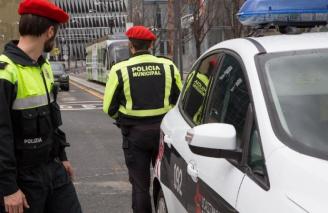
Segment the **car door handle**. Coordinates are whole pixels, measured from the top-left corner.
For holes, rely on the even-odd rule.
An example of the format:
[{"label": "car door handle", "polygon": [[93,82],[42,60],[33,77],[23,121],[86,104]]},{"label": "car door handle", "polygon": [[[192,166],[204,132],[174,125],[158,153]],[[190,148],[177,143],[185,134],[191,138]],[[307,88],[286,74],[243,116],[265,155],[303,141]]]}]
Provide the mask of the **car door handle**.
[{"label": "car door handle", "polygon": [[198,170],[196,169],[194,164],[193,163],[189,163],[187,166],[187,172],[191,177],[194,182],[197,182],[198,180]]},{"label": "car door handle", "polygon": [[169,135],[165,135],[164,138],[164,142],[169,146],[167,147],[171,148],[171,145],[173,141]]}]

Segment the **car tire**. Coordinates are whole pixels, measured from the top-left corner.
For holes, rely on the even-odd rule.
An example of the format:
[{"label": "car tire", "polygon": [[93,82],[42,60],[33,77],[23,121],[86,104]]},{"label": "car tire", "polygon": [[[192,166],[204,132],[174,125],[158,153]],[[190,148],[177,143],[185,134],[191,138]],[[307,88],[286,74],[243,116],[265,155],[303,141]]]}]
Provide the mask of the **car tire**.
[{"label": "car tire", "polygon": [[156,213],[168,213],[167,207],[163,192],[161,189],[158,195],[156,209]]},{"label": "car tire", "polygon": [[67,86],[65,86],[61,88],[61,89],[65,91],[69,91],[70,89],[69,85]]}]

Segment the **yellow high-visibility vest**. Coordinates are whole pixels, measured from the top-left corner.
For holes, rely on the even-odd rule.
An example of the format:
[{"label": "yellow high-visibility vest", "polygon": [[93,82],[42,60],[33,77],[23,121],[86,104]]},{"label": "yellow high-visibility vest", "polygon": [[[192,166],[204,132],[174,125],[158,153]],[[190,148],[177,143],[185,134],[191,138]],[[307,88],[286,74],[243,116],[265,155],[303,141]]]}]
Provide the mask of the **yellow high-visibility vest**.
[{"label": "yellow high-visibility vest", "polygon": [[113,66],[109,73],[108,79],[105,92],[103,107],[104,112],[108,114],[113,118],[117,118],[119,113],[129,117],[149,117],[162,115],[169,111],[175,104],[171,99],[174,88],[181,91],[182,85],[180,74],[177,68],[171,60],[154,56],[150,54],[145,54],[141,55],[135,56],[127,60],[119,63]]}]

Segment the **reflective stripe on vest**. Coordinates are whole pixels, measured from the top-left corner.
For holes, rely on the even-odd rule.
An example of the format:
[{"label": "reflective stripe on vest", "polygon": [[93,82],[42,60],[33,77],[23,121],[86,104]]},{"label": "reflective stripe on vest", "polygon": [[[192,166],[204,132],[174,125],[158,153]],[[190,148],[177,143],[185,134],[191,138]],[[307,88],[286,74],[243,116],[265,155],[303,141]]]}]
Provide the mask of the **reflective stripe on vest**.
[{"label": "reflective stripe on vest", "polygon": [[138,110],[133,109],[133,99],[131,93],[131,89],[128,70],[126,66],[121,69],[123,81],[123,88],[124,94],[126,101],[126,105],[124,106],[121,105],[119,108],[119,112],[123,114],[132,116],[141,117],[157,116],[162,115],[168,112],[172,107],[170,104],[169,100],[172,83],[174,76],[171,75],[170,66],[167,64],[163,64],[164,70],[164,75],[165,81],[163,106],[161,106],[161,108],[150,109]]},{"label": "reflective stripe on vest", "polygon": [[17,84],[17,94],[12,107],[13,110],[21,110],[34,108],[47,105],[48,104],[48,100],[44,82],[42,76],[42,71],[45,78],[47,88],[50,93],[50,101],[53,102],[54,98],[52,90],[53,84],[54,82],[53,75],[50,64],[47,62],[42,65],[42,67],[28,66],[24,66],[17,64],[13,63],[6,55],[1,55],[0,60],[8,63],[9,64],[5,69],[9,69],[1,72],[6,72],[12,76],[14,76],[10,79],[13,84]]},{"label": "reflective stripe on vest", "polygon": [[[15,99],[12,109],[15,110],[29,109],[38,107],[47,105],[48,104],[48,100],[47,95],[41,95],[43,96],[26,97],[28,98]],[[54,100],[53,94],[51,92],[50,95],[50,102],[53,102]]]},{"label": "reflective stripe on vest", "polygon": [[173,106],[169,106],[162,108],[158,109],[142,110],[134,110],[123,108],[125,107],[121,105],[119,109],[119,112],[123,113],[122,114],[134,116],[140,117],[144,117],[157,116],[162,115],[166,113],[171,109],[173,108]]}]

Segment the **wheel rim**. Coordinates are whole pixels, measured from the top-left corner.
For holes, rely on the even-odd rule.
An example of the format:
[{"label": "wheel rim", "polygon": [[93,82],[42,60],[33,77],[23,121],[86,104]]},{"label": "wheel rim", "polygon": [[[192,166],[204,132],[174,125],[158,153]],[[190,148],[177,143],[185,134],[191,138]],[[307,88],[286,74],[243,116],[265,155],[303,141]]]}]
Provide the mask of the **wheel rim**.
[{"label": "wheel rim", "polygon": [[167,211],[165,201],[163,197],[161,197],[158,203],[158,208],[157,213],[167,213]]}]

